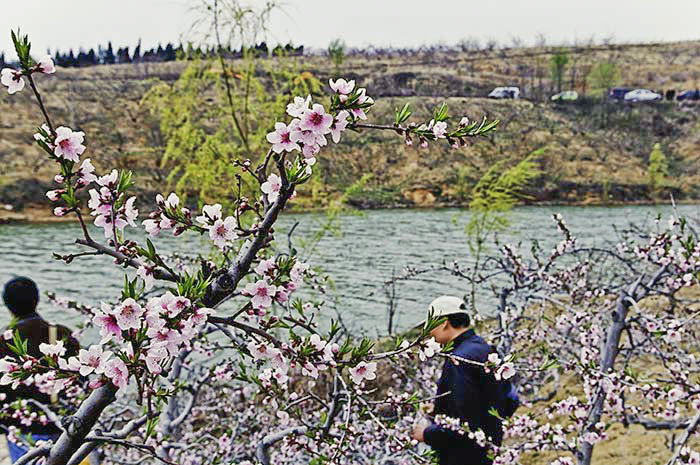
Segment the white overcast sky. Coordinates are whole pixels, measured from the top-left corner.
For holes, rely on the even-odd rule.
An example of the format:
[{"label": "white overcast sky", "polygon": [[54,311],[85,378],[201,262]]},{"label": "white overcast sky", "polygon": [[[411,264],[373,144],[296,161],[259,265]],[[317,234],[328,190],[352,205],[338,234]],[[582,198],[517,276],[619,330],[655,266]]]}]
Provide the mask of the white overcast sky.
[{"label": "white overcast sky", "polygon": [[[666,41],[700,39],[700,0],[402,0],[283,0],[285,13],[276,15],[271,26],[270,43],[292,43],[325,48],[331,39],[339,36],[350,46],[380,45],[413,46],[442,42],[453,44],[466,37],[495,38],[501,42],[510,43],[512,37],[518,37],[531,44],[539,32],[555,43],[594,36],[598,39],[613,36],[616,41]],[[19,27],[30,35],[36,51],[89,48],[112,41],[115,47],[127,45],[133,47],[140,37],[147,48],[171,41],[177,43],[194,19],[190,7],[202,0],[24,0],[20,1],[0,0],[0,51],[10,52],[9,30]]]}]

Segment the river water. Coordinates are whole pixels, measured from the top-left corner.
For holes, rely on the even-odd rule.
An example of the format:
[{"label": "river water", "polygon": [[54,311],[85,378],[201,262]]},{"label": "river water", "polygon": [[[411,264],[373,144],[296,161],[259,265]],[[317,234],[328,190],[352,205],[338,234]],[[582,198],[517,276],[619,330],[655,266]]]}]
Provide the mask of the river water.
[{"label": "river water", "polygon": [[[299,222],[292,236],[295,246],[310,263],[332,277],[333,286],[329,286],[323,314],[334,318],[338,312],[346,325],[354,331],[372,336],[386,333],[386,313],[388,299],[381,285],[394,274],[400,275],[407,265],[422,267],[456,259],[466,265],[470,260],[464,228],[470,217],[467,209],[405,210],[376,210],[343,215],[339,219],[340,234],[325,234],[313,249],[302,244],[327,223],[325,214],[290,214],[282,216],[276,229],[280,250],[287,251],[286,231]],[[0,283],[18,275],[24,275],[36,280],[42,292],[53,291],[58,295],[90,304],[117,299],[124,278],[123,269],[113,266],[107,257],[78,258],[70,265],[52,259],[52,251],[64,254],[80,250],[73,243],[80,233],[78,224],[0,224]],[[652,221],[658,213],[667,216],[673,212],[668,205],[654,206],[596,207],[520,207],[512,210],[510,230],[500,235],[501,241],[526,243],[535,239],[549,249],[560,239],[551,219],[553,213],[560,212],[582,245],[592,245],[615,240],[615,226],[623,227],[632,222],[639,224]],[[418,321],[433,298],[443,294],[464,294],[467,289],[466,283],[446,273],[422,275],[409,281],[401,281],[395,287],[399,328],[404,328]],[[183,253],[199,250],[206,241],[194,235],[179,240],[164,234],[153,239],[160,252],[179,250]],[[69,325],[75,324],[83,318],[68,310],[52,305],[44,298],[39,310],[49,320]],[[684,205],[677,208],[681,215],[700,219],[700,206]],[[3,327],[10,319],[5,308],[0,311],[0,323]],[[481,301],[481,309],[487,313],[490,303]],[[94,237],[100,237],[100,231],[95,231]]]}]

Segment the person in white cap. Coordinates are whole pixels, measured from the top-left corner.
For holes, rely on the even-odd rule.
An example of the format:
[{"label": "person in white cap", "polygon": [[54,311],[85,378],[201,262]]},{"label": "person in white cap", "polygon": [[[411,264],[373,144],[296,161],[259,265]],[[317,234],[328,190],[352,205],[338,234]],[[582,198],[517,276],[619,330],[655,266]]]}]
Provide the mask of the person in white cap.
[{"label": "person in white cap", "polygon": [[[503,418],[511,416],[518,404],[517,395],[508,381],[497,381],[492,374],[487,374],[481,366],[464,362],[458,363],[447,357],[438,385],[433,414],[459,419],[461,424],[467,423],[470,431],[476,433],[480,430],[484,433],[489,443],[500,445],[503,436],[501,420],[488,412],[494,407]],[[435,318],[446,318],[443,322],[429,333],[443,346],[451,342],[455,343],[451,354],[463,359],[484,363],[494,349],[475,333],[466,303],[458,296],[440,296],[430,304],[428,311]],[[475,439],[470,439],[467,434],[461,434],[439,422],[433,421],[427,424],[415,424],[412,437],[425,443],[438,452],[440,465],[489,465],[493,462],[488,456],[488,448],[480,446]]]}]

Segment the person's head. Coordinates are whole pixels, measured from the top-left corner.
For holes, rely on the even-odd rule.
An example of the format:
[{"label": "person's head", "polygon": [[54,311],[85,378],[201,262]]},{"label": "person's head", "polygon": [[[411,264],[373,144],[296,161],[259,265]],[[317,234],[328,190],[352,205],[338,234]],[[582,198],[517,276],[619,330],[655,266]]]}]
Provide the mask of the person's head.
[{"label": "person's head", "polygon": [[434,300],[430,305],[428,311],[433,313],[433,317],[446,317],[445,321],[433,329],[430,334],[438,343],[445,345],[467,330],[471,324],[471,319],[468,312],[466,303],[458,297],[450,296],[441,296]]},{"label": "person's head", "polygon": [[15,317],[21,318],[35,313],[39,300],[39,292],[37,286],[31,279],[24,277],[18,277],[11,280],[6,283],[3,292],[3,301],[8,308]]}]

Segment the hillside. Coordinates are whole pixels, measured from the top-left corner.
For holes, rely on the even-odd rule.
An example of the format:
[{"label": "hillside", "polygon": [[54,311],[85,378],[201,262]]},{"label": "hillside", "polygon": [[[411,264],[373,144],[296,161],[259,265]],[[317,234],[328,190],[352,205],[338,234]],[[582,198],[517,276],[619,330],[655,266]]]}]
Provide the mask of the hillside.
[{"label": "hillside", "polygon": [[[519,160],[535,151],[544,173],[530,189],[533,201],[571,203],[647,202],[672,190],[678,199],[700,199],[700,107],[669,102],[642,104],[616,104],[591,97],[596,92],[585,77],[597,62],[615,62],[620,70],[618,85],[663,90],[700,88],[700,41],[661,44],[578,47],[569,51],[570,64],[563,78],[564,88],[575,88],[583,97],[576,103],[556,104],[547,101],[554,88],[548,77],[550,56],[557,51],[540,48],[399,54],[366,54],[347,57],[341,68],[341,74],[358,80],[378,102],[371,115],[376,122],[391,122],[394,108],[409,100],[416,115],[427,117],[435,105],[446,100],[453,115],[498,118],[503,121],[495,135],[462,149],[406,147],[396,135],[368,133],[347,136],[345,142],[323,153],[321,183],[314,187],[315,195],[324,198],[346,192],[349,202],[359,207],[465,204],[471,187],[489,164],[502,159]],[[174,82],[189,64],[185,62],[131,64],[62,69],[52,77],[39,77],[41,90],[55,119],[87,133],[89,153],[98,168],[108,166],[127,167],[135,171],[148,192],[166,188],[165,175],[158,165],[163,143],[157,127],[148,127],[141,98],[155,82]],[[51,186],[52,168],[30,138],[40,120],[28,91],[12,96],[0,94],[0,204],[11,204],[16,211],[31,205],[48,205],[43,193]],[[668,188],[652,196],[648,188],[647,169],[649,153],[657,141],[669,160]],[[326,57],[297,58],[297,68],[311,73],[325,83],[334,69]],[[525,99],[517,101],[494,101],[483,97],[497,85],[520,85]],[[368,170],[373,174],[357,182]]]}]

